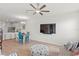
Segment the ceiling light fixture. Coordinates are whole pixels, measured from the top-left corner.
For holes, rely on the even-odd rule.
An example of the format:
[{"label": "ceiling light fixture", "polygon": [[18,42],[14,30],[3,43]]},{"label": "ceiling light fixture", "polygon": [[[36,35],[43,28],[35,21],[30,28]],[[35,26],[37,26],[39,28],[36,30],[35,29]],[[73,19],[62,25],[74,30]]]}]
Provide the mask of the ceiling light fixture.
[{"label": "ceiling light fixture", "polygon": [[41,10],[36,10],[36,13],[39,13],[40,11]]},{"label": "ceiling light fixture", "polygon": [[22,22],[19,23],[24,24],[26,23],[22,21]]},{"label": "ceiling light fixture", "polygon": [[24,16],[18,16],[18,18],[23,19],[28,19],[28,17]]},{"label": "ceiling light fixture", "polygon": [[23,19],[30,19],[28,17],[24,15],[25,16],[15,16],[16,18]]}]

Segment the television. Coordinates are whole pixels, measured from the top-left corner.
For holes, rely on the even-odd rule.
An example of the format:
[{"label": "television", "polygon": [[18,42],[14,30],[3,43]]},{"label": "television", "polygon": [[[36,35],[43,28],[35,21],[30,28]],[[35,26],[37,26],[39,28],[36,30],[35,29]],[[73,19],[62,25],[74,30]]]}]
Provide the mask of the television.
[{"label": "television", "polygon": [[40,24],[40,33],[47,34],[56,34],[56,24],[55,23],[53,24]]}]

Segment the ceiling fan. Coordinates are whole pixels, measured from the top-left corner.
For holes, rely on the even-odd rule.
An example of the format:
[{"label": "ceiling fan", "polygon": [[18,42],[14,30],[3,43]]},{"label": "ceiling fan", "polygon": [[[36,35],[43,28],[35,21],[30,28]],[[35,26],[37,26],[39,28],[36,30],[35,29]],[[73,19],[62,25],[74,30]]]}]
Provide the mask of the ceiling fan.
[{"label": "ceiling fan", "polygon": [[48,10],[42,10],[47,6],[45,4],[40,7],[39,3],[37,3],[37,7],[32,4],[29,5],[35,10],[26,10],[29,11],[34,11],[33,15],[35,15],[37,13],[41,15],[43,15],[43,12],[51,12]]}]

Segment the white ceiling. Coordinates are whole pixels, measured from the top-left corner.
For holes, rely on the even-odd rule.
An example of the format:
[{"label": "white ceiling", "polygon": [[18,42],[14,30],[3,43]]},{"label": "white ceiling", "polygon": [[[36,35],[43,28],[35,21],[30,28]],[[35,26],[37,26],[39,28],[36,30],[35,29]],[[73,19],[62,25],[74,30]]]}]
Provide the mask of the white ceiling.
[{"label": "white ceiling", "polygon": [[[23,20],[32,19],[45,18],[50,18],[52,15],[52,17],[55,16],[62,14],[69,13],[70,12],[74,12],[79,10],[79,3],[68,3],[70,4],[66,3],[51,3],[45,4],[48,6],[43,9],[46,9],[52,11],[48,13],[44,13],[44,15],[42,16],[38,14],[34,15],[32,13],[34,12],[28,12],[25,10],[32,10],[33,8],[27,3],[22,4],[24,3],[0,3],[0,20],[6,20],[4,21],[8,20],[15,21]],[[42,5],[44,4],[40,4],[40,6]],[[35,4],[34,3],[34,5],[35,5]]]}]

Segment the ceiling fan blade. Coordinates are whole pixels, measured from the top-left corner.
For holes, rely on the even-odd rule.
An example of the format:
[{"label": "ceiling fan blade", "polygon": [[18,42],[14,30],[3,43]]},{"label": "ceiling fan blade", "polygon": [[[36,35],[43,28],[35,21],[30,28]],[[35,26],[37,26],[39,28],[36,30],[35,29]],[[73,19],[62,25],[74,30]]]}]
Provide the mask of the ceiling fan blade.
[{"label": "ceiling fan blade", "polygon": [[44,8],[45,7],[47,6],[45,5],[43,5],[40,9],[40,10]]},{"label": "ceiling fan blade", "polygon": [[39,3],[37,3],[37,9],[39,7]]},{"label": "ceiling fan blade", "polygon": [[37,13],[35,12],[32,14],[35,15]]},{"label": "ceiling fan blade", "polygon": [[51,12],[48,10],[43,10],[40,12]]},{"label": "ceiling fan blade", "polygon": [[40,12],[39,12],[42,16],[44,14]]},{"label": "ceiling fan blade", "polygon": [[31,6],[35,9],[36,9],[31,3],[30,6]]}]

